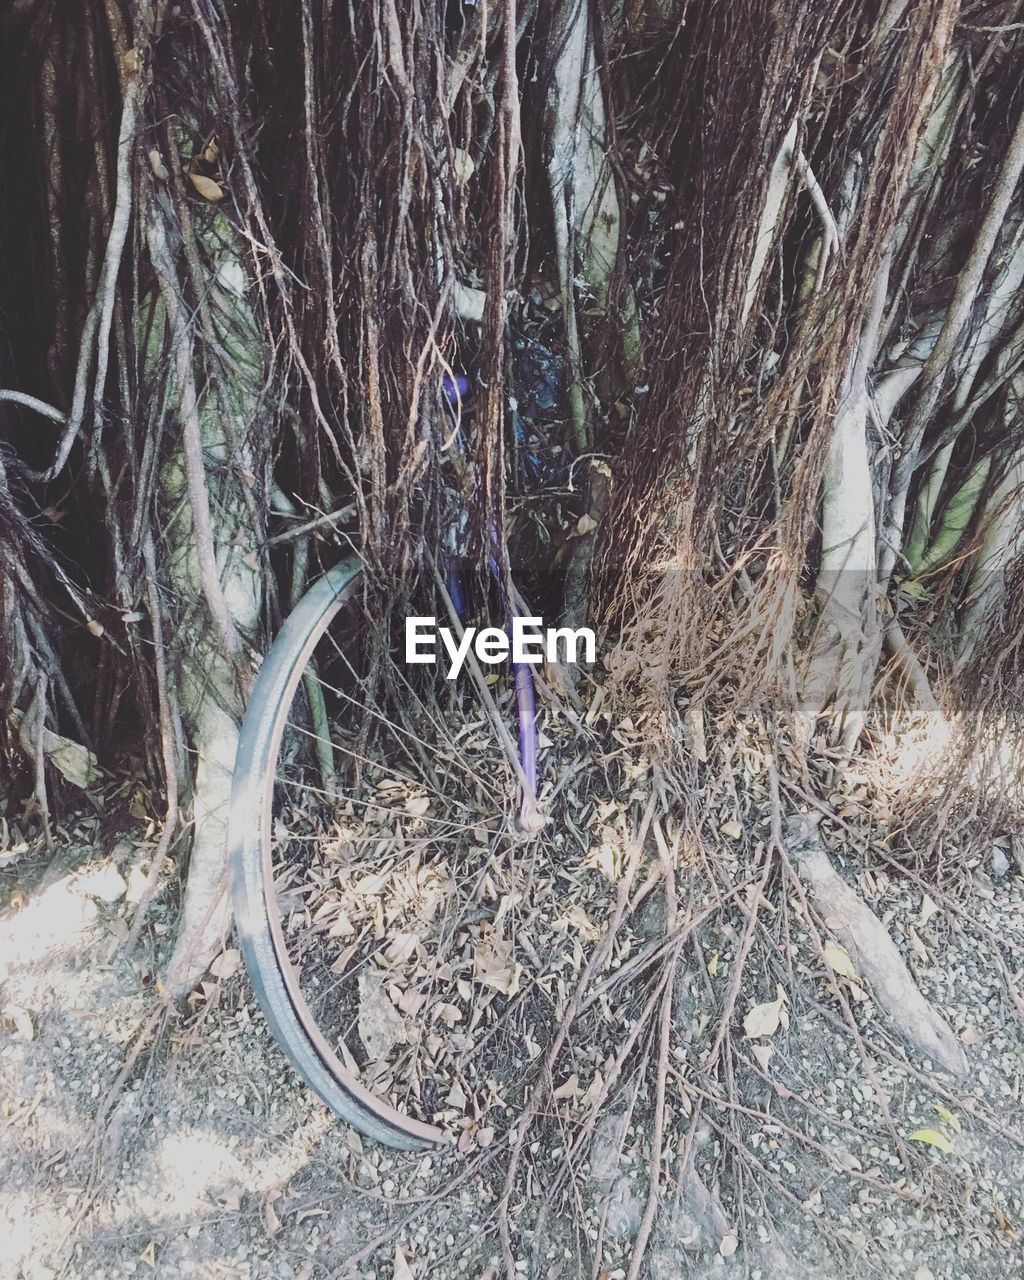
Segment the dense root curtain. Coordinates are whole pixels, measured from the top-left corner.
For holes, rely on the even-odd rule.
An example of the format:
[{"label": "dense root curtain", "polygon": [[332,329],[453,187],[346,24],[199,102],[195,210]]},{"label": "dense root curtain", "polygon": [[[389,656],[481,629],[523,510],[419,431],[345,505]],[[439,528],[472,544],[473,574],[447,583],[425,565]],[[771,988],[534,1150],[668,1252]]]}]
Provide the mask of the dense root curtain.
[{"label": "dense root curtain", "polygon": [[[527,527],[568,617],[603,622],[614,686],[667,752],[701,752],[707,703],[729,715],[780,694],[813,753],[819,727],[852,751],[868,725],[883,654],[922,708],[993,705],[977,667],[993,627],[1002,656],[1016,653],[1018,618],[1006,590],[1020,566],[1024,100],[1015,71],[1022,38],[1015,5],[945,1],[828,7],[791,2],[438,6],[407,0],[358,6],[89,3],[77,17],[43,0],[10,16],[7,150],[26,180],[11,192],[0,242],[12,326],[0,362],[0,407],[8,446],[0,462],[0,519],[13,552],[1,571],[5,738],[44,817],[62,775],[52,743],[77,743],[89,768],[117,765],[118,743],[138,742],[169,799],[150,888],[157,892],[180,817],[194,820],[185,934],[201,934],[187,986],[225,924],[220,894],[223,805],[235,729],[255,660],[289,604],[345,542],[365,559],[371,700],[392,698],[386,655],[391,629],[433,574],[430,559],[468,507],[465,553],[480,568]],[[515,441],[506,389],[527,297],[538,280],[556,309],[546,333],[563,367],[556,478],[537,504],[506,499]],[[465,472],[453,479],[441,379],[454,369],[472,381],[476,407]],[[1000,667],[999,716],[1015,715],[1010,657]]]},{"label": "dense root curtain", "polygon": [[[294,8],[92,4],[74,17],[53,4],[24,5],[10,20],[11,127],[6,136],[42,140],[16,157],[34,203],[13,204],[3,238],[11,314],[20,314],[0,383],[10,454],[3,471],[3,518],[14,552],[3,595],[6,730],[12,765],[28,742],[40,808],[60,776],[38,742],[62,728],[109,764],[137,731],[170,800],[145,902],[162,886],[179,818],[192,849],[181,936],[167,979],[175,993],[191,985],[225,932],[224,827],[236,729],[257,655],[288,605],[322,566],[317,538],[270,537],[269,520],[306,524],[328,535],[343,522],[367,567],[367,608],[381,623],[369,634],[381,660],[390,627],[429,568],[422,549],[442,546],[459,497],[444,487],[442,374],[471,356],[487,402],[478,416],[473,520],[479,557],[486,558],[503,490],[505,316],[517,266],[521,157],[516,47],[533,14],[510,5],[451,24],[435,5],[391,2],[343,10],[308,2]],[[386,662],[372,664],[367,698],[386,697]],[[56,513],[48,540],[31,521],[42,508]],[[70,620],[53,635],[46,598]]]},{"label": "dense root curtain", "polygon": [[[592,755],[589,772],[566,767],[551,787],[568,831],[620,809],[621,829],[598,852],[618,866],[607,920],[576,916],[565,947],[578,947],[577,986],[536,983],[551,1038],[523,1070],[516,1136],[504,1145],[499,1235],[508,1277],[516,1275],[516,1204],[534,1201],[533,1137],[556,1112],[556,1079],[599,1000],[622,1032],[564,1131],[550,1196],[576,1185],[600,1113],[649,1136],[649,1173],[627,1277],[637,1276],[664,1204],[676,1100],[694,1107],[674,1173],[717,1248],[738,1241],[695,1152],[711,1115],[743,1207],[754,1152],[741,1125],[764,1094],[741,1102],[733,1074],[746,964],[793,975],[799,946],[840,947],[911,1054],[961,1073],[964,1051],[853,884],[860,851],[842,869],[818,833],[785,828],[783,806],[820,811],[846,837],[858,819],[836,813],[851,777],[887,771],[868,850],[964,878],[982,835],[1020,841],[1024,667],[1024,215],[1023,5],[1009,0],[882,0],[833,6],[786,0],[437,4],[422,0],[242,4],[28,0],[4,17],[2,169],[19,174],[0,202],[0,542],[0,725],[4,754],[43,836],[73,790],[144,768],[163,809],[129,947],[144,938],[152,904],[182,885],[179,936],[162,981],[175,997],[191,990],[228,931],[223,842],[237,727],[254,671],[286,612],[330,562],[361,556],[366,720],[408,707],[389,652],[400,620],[433,592],[438,554],[458,552],[482,576],[524,561],[547,611],[600,626],[604,667],[583,711],[551,670],[542,691]],[[549,420],[523,443],[515,395],[533,346],[551,370]],[[455,373],[473,389],[458,462],[441,380]],[[685,1039],[685,948],[714,1017]],[[845,1029],[872,1070],[850,1003],[832,981]],[[906,764],[904,745],[943,759],[922,778]],[[881,1088],[874,1092],[897,1153],[908,1158]],[[733,946],[724,983],[712,941],[712,928]],[[328,792],[335,759],[322,744],[315,765]],[[514,487],[536,446],[535,484]],[[328,714],[309,680],[310,722]],[[734,815],[706,802],[725,790]]]}]

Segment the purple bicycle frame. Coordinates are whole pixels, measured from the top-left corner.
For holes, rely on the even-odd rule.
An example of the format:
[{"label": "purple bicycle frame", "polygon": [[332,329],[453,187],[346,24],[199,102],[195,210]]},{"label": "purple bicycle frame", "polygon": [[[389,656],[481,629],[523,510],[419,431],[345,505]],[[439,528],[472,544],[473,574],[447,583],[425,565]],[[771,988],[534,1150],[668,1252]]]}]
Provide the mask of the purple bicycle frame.
[{"label": "purple bicycle frame", "polygon": [[[518,725],[518,748],[523,777],[523,790],[519,820],[524,830],[535,831],[541,824],[537,804],[537,762],[536,691],[530,664],[513,659]],[[489,558],[491,572],[510,621],[509,632],[511,640],[511,621],[531,616],[514,586],[510,597],[496,557]],[[461,403],[468,395],[471,386],[467,377],[458,374],[453,379],[445,375],[442,388],[453,417],[457,417]],[[455,563],[450,561],[447,574],[449,595],[461,621],[466,617],[466,602],[459,570]],[[497,542],[497,531],[493,530],[492,537]]]}]

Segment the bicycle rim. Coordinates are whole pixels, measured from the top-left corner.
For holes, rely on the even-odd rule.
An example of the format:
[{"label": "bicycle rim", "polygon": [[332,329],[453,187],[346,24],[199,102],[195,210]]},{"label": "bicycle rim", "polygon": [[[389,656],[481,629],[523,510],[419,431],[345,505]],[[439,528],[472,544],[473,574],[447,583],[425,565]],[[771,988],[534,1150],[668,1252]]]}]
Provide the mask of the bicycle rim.
[{"label": "bicycle rim", "polygon": [[[240,944],[261,1006],[276,1038],[302,1077],[337,1114],[365,1135],[397,1148],[418,1148],[443,1140],[443,1130],[431,1121],[445,1114],[444,1070],[434,1068],[447,1034],[472,1021],[479,992],[513,994],[515,967],[487,893],[479,893],[496,850],[514,837],[514,778],[497,766],[478,705],[467,703],[470,724],[453,736],[449,718],[408,691],[408,704],[382,709],[368,700],[358,663],[360,614],[355,596],[361,566],[351,559],[322,578],[293,611],[263,663],[242,727],[233,794],[230,841],[231,881]],[[442,684],[440,692],[449,699],[460,696]]]}]

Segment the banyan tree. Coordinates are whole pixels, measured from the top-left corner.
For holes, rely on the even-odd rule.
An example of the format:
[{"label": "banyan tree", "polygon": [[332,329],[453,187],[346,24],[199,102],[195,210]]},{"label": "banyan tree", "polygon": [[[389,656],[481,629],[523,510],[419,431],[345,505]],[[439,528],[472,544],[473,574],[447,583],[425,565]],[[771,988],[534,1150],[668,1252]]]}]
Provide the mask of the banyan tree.
[{"label": "banyan tree", "polygon": [[[848,769],[876,768],[879,822],[898,861],[953,885],[982,840],[1014,836],[1019,815],[1024,459],[1024,86],[1024,7],[1015,0],[738,0],[502,0],[498,2],[194,0],[14,0],[3,17],[0,224],[0,735],[9,796],[24,799],[21,824],[41,837],[94,789],[143,786],[158,820],[146,886],[128,942],[134,946],[155,902],[181,902],[176,948],[163,972],[171,996],[192,988],[230,928],[224,885],[225,820],[239,719],[261,657],[295,600],[345,550],[362,558],[368,707],[392,708],[405,696],[394,674],[395,636],[435,589],[435,560],[456,520],[445,450],[452,431],[444,380],[460,374],[474,390],[462,513],[464,562],[479,578],[492,557],[536,595],[546,616],[599,631],[597,670],[551,676],[547,695],[585,711],[597,686],[611,719],[628,719],[648,744],[665,806],[678,806],[698,838],[702,797],[752,734],[767,743],[776,841],[806,793],[837,810]],[[795,856],[786,864],[814,898],[823,866]],[[922,759],[901,773],[893,762],[905,740]],[[850,950],[873,924],[850,915]]]}]

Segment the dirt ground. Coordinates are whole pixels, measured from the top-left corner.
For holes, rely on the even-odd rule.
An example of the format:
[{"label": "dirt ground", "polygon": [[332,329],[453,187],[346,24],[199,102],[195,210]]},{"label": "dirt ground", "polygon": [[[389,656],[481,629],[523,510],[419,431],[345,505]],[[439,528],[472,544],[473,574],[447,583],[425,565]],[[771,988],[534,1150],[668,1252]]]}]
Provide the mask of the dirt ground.
[{"label": "dirt ground", "polygon": [[[515,1117],[497,1115],[492,1140],[469,1151],[400,1156],[360,1141],[299,1084],[270,1038],[240,971],[209,982],[184,1012],[155,1018],[155,980],[176,904],[158,906],[146,942],[129,964],[118,952],[145,867],[144,823],[115,834],[95,819],[60,833],[56,855],[7,849],[0,867],[0,1278],[104,1280],[131,1275],[270,1278],[373,1277],[490,1277],[504,1271],[494,1219]],[[810,1277],[911,1277],[915,1280],[975,1280],[1024,1274],[1021,1082],[1024,1058],[1019,1012],[1008,993],[1024,968],[1024,887],[998,852],[978,870],[968,921],[927,904],[912,886],[876,873],[860,886],[909,958],[919,984],[945,1014],[968,1048],[971,1076],[958,1082],[918,1060],[912,1067],[880,1030],[874,1081],[819,1007],[793,1001],[774,1059],[748,1089],[740,1133],[751,1160],[740,1196],[735,1181],[718,1181],[722,1150],[715,1134],[698,1132],[692,1169],[668,1151],[668,1189],[644,1272],[660,1280],[691,1276]],[[522,1276],[590,1277],[589,1248],[599,1231],[605,1243],[603,1280],[623,1280],[647,1201],[646,1135],[639,1121],[617,1135],[615,1107],[598,1130],[573,1217],[531,1214],[531,1160],[540,1177],[562,1157],[556,1130],[539,1130],[511,1205],[515,1271]],[[699,1044],[706,1031],[699,995],[705,980],[690,967],[679,977],[675,1005],[685,1043]],[[903,1164],[893,1142],[879,1143],[873,1093],[880,1086],[913,1159]],[[864,1036],[875,1037],[877,1022],[867,994],[856,1014]],[[681,1116],[685,1063],[669,1087]],[[774,994],[757,991],[756,971],[739,1007]],[[724,957],[734,943],[726,923],[718,940]]]}]

